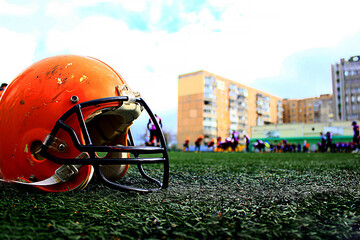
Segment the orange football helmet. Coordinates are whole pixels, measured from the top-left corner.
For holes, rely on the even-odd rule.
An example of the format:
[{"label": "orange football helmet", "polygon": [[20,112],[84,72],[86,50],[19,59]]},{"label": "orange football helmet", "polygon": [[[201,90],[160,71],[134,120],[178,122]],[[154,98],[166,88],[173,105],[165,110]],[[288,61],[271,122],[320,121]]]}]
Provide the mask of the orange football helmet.
[{"label": "orange football helmet", "polygon": [[[169,174],[169,160],[164,137],[161,129],[149,107],[140,96],[132,91],[120,75],[106,64],[94,58],[71,55],[64,55],[47,58],[32,65],[12,81],[2,95],[0,102],[0,175],[3,181],[34,186],[44,191],[55,192],[67,191],[86,187],[95,172],[97,178],[110,187],[126,191],[149,192],[168,187]],[[155,124],[160,136],[161,147],[136,146],[131,135],[130,127],[142,112],[144,108]],[[134,182],[133,176],[129,181],[121,182],[130,165],[137,165],[139,176],[147,181],[138,185],[128,184]],[[143,166],[153,164],[161,168],[161,175],[150,167],[149,171],[145,171]],[[142,154],[146,154],[146,158],[142,158]],[[155,177],[151,172],[156,172]]]}]

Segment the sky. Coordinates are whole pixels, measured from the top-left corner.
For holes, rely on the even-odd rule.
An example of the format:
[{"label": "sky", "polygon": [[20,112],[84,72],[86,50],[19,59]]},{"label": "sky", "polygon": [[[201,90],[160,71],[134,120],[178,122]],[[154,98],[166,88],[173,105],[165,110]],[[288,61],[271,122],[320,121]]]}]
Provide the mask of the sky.
[{"label": "sky", "polygon": [[287,0],[200,0],[193,1],[179,0],[41,0],[34,1],[22,0],[0,0],[0,82],[11,82],[20,72],[33,63],[44,58],[61,54],[76,54],[95,57],[107,63],[122,75],[133,90],[140,92],[153,111],[160,113],[172,123],[171,129],[176,132],[177,89],[178,75],[200,70],[204,70],[258,89],[283,98],[302,98],[313,97],[332,92],[330,66],[343,58],[347,59],[360,53],[360,25],[358,20],[360,5],[359,0],[303,0],[299,1]]}]

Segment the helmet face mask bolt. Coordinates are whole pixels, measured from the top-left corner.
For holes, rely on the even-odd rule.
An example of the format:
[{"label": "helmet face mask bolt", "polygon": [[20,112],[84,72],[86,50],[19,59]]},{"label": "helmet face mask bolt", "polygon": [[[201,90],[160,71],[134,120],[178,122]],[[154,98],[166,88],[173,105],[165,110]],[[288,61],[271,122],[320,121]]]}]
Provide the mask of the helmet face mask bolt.
[{"label": "helmet face mask bolt", "polygon": [[75,95],[71,96],[71,101],[72,103],[76,103],[79,102],[79,97]]},{"label": "helmet face mask bolt", "polygon": [[31,182],[36,182],[37,180],[35,176],[36,175],[31,175],[30,174],[29,179]]},{"label": "helmet face mask bolt", "polygon": [[66,145],[64,144],[59,144],[58,147],[59,152],[60,151],[64,151],[66,149]]},{"label": "helmet face mask bolt", "polygon": [[[62,55],[48,58],[33,64],[10,83],[0,99],[0,145],[0,172],[4,181],[32,186],[48,192],[61,192],[85,188],[95,173],[97,178],[105,185],[115,189],[126,191],[151,192],[168,187],[169,173],[169,160],[164,135],[152,112],[147,104],[139,95],[134,93],[124,80],[116,71],[106,64],[94,58],[71,55]],[[145,112],[152,119],[156,126],[160,143],[160,147],[146,146],[136,146],[132,136],[130,126]],[[132,185],[133,179],[139,180],[137,185]],[[130,168],[134,168],[139,171],[126,171]]]}]

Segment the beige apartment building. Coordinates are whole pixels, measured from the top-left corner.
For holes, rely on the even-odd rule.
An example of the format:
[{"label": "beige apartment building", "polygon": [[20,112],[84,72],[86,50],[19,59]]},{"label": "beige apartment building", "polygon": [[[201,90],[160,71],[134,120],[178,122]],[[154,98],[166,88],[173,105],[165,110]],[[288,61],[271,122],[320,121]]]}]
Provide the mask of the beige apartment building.
[{"label": "beige apartment building", "polygon": [[333,98],[331,94],[324,94],[317,97],[312,98],[296,99],[284,99],[283,102],[284,113],[283,120],[284,123],[311,123],[330,122],[334,121],[333,107]]},{"label": "beige apartment building", "polygon": [[241,136],[245,134],[251,135],[250,130],[251,126],[270,124],[277,124],[283,122],[283,104],[281,98],[247,86],[206,71],[203,70],[195,72],[181,75],[178,78],[178,98],[177,147],[181,148],[186,138],[190,138],[190,143],[192,146],[199,135],[204,135],[204,142],[208,142],[213,138],[220,136],[224,139],[231,136],[233,130],[238,131]]}]

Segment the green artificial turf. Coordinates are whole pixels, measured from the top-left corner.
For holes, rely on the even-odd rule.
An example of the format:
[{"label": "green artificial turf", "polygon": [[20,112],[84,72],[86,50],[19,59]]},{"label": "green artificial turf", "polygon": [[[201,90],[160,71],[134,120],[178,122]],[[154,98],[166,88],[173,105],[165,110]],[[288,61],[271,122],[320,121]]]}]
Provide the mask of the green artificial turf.
[{"label": "green artificial turf", "polygon": [[149,194],[125,193],[110,189],[98,183],[90,183],[86,189],[79,192],[55,193],[46,193],[28,190],[7,184],[0,184],[1,200],[0,239],[245,239],[360,239],[360,199],[359,195],[360,179],[360,154],[337,153],[339,154],[275,153],[258,154],[254,153],[194,153],[170,152],[170,165],[171,175],[169,189]]}]

